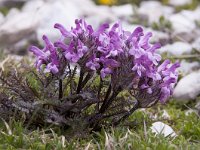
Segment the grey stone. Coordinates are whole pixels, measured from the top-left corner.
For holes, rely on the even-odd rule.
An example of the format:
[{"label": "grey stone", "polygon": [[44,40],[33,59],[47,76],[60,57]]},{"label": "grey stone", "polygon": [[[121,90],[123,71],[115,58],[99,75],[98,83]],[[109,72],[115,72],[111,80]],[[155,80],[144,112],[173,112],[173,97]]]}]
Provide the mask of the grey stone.
[{"label": "grey stone", "polygon": [[133,6],[130,4],[125,4],[127,5],[116,6],[112,6],[111,9],[112,13],[114,14],[119,18],[124,19],[134,14],[133,10]]},{"label": "grey stone", "polygon": [[192,47],[196,50],[200,52],[200,37],[198,38],[192,43]]},{"label": "grey stone", "polygon": [[13,44],[20,41],[21,40],[31,35],[35,31],[38,26],[38,20],[34,18],[32,18],[33,14],[31,13],[15,13],[17,14],[12,13],[12,16],[10,15],[7,17],[6,18],[2,24],[1,23],[0,30],[0,45],[3,46],[7,46],[11,44]]},{"label": "grey stone", "polygon": [[200,63],[196,61],[190,62],[185,61],[187,60],[182,60],[180,63],[180,68],[177,69],[180,71],[181,75],[185,76],[186,75],[196,70],[200,69]]},{"label": "grey stone", "polygon": [[199,71],[193,72],[184,77],[180,80],[175,88],[174,93],[173,95],[175,99],[183,101],[186,101],[194,99],[200,94],[200,69]]},{"label": "grey stone", "polygon": [[192,11],[190,10],[184,10],[176,14],[171,15],[169,18],[172,24],[172,30],[173,28],[172,36],[174,39],[178,39],[183,41],[186,42],[190,42],[194,40],[199,34],[197,30],[196,24],[195,21],[199,20],[200,8],[198,7],[197,9]]},{"label": "grey stone", "polygon": [[145,1],[141,3],[139,8],[138,11],[139,14],[144,14],[148,15],[149,19],[149,23],[157,22],[161,16],[163,16],[167,18],[174,12],[174,8],[169,6],[165,6],[160,3],[161,2],[155,1]]},{"label": "grey stone", "polygon": [[169,54],[170,55],[179,56],[183,54],[188,54],[192,52],[192,46],[190,44],[183,42],[176,42],[172,44],[168,44],[163,47],[159,50],[160,53],[164,53],[165,52]]},{"label": "grey stone", "polygon": [[1,12],[0,14],[0,25],[3,23],[5,18],[3,14]]},{"label": "grey stone", "polygon": [[169,4],[175,6],[180,6],[188,4],[192,2],[191,0],[169,0]]}]

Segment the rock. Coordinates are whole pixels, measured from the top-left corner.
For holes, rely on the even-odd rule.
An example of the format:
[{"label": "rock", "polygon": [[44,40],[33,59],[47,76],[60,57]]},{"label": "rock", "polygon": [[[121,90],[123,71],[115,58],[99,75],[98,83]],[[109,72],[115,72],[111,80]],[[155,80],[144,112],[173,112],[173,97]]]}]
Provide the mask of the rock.
[{"label": "rock", "polygon": [[41,38],[44,34],[48,36],[51,39],[49,40],[54,40],[58,38],[59,36],[59,32],[53,29],[54,24],[56,23],[60,23],[69,28],[70,26],[74,24],[74,20],[78,18],[81,13],[80,10],[76,9],[79,8],[75,6],[74,1],[67,1],[63,0],[55,1],[46,1],[38,0],[36,1],[29,1],[23,6],[22,11],[23,12],[27,13],[34,12],[33,16],[39,20],[39,25],[36,31],[37,38],[40,43],[43,44],[42,38]]},{"label": "rock", "polygon": [[9,9],[9,8],[16,7],[20,7],[27,1],[25,0],[1,0],[0,3],[0,7],[6,8],[5,7]]},{"label": "rock", "polygon": [[[88,12],[88,15],[83,15],[86,16],[85,19],[85,20],[95,28],[97,28],[100,24],[105,23],[105,22],[110,23],[117,20],[117,16],[109,7],[105,6],[98,6],[94,11],[90,12],[90,14],[90,16]],[[83,12],[83,14],[86,14],[86,12]],[[92,12],[93,15],[91,15]]]},{"label": "rock", "polygon": [[174,93],[173,95],[175,99],[183,101],[187,101],[193,99],[195,99],[200,93],[200,69],[199,71],[193,72],[182,78],[178,83],[175,88]]},{"label": "rock", "polygon": [[184,17],[192,21],[199,20],[200,8],[200,7],[198,7],[194,10],[182,10],[179,14],[183,15]]},{"label": "rock", "polygon": [[59,32],[55,30],[53,30],[53,27],[55,23],[59,23],[63,24],[66,28],[70,29],[74,24],[74,19],[85,18],[90,24],[94,24],[96,27],[101,23],[108,20],[112,21],[116,19],[115,15],[111,11],[108,6],[96,6],[92,1],[88,0],[75,0],[71,1],[61,0],[58,1],[28,1],[24,6],[22,9],[23,12],[35,12],[35,14],[39,16],[38,17],[40,21],[40,25],[36,31],[38,39],[42,44],[43,42],[41,39],[42,35],[45,34],[53,41],[59,37]]},{"label": "rock", "polygon": [[157,31],[150,29],[150,33],[151,31],[153,35],[151,39],[150,38],[151,42],[156,43],[154,42],[158,42],[163,46],[169,43],[170,42],[170,38],[168,34],[163,32]]},{"label": "rock", "polygon": [[27,1],[24,6],[23,6],[21,10],[24,12],[33,12],[37,13],[38,11],[39,10],[44,8],[42,7],[46,4],[45,1],[41,0],[37,0],[35,1]]},{"label": "rock", "polygon": [[26,55],[28,52],[27,50],[31,43],[35,41],[36,37],[36,35],[34,34],[30,35],[29,37],[25,38],[14,44],[12,44],[4,50],[7,51],[12,54],[22,55]]},{"label": "rock", "polygon": [[172,128],[168,125],[163,123],[164,122],[156,122],[152,124],[151,128],[152,132],[156,134],[156,135],[159,134],[165,135],[163,136],[165,137],[170,136],[171,137],[175,137],[176,135],[176,134]]},{"label": "rock", "polygon": [[112,13],[114,14],[119,18],[123,19],[128,17],[129,16],[133,15],[133,6],[130,4],[125,4],[127,5],[116,6],[112,6],[111,9]]},{"label": "rock", "polygon": [[169,17],[169,19],[172,24],[173,31],[176,32],[173,34],[182,33],[182,32],[191,33],[194,29],[195,31],[196,26],[194,22],[194,21],[187,17],[182,13],[177,13],[179,14],[173,14],[173,15]]},{"label": "rock", "polygon": [[200,37],[199,37],[192,43],[192,47],[199,52],[200,52]]},{"label": "rock", "polygon": [[1,24],[0,29],[0,45],[3,46],[8,46],[17,42],[18,42],[23,39],[31,35],[35,31],[38,26],[38,20],[35,18],[33,18],[34,14],[33,13],[29,13],[25,12],[27,13],[15,13],[17,14],[12,13],[12,17],[10,14],[8,17],[6,17],[5,21]]},{"label": "rock", "polygon": [[174,8],[173,8],[169,6],[163,6],[160,2],[156,1],[143,1],[145,2],[141,2],[140,7],[138,10],[139,15],[140,14],[144,14],[148,15],[149,19],[149,23],[152,24],[150,23],[157,22],[159,20],[160,16],[165,16],[163,17],[167,18],[174,12]]},{"label": "rock", "polygon": [[13,19],[12,17],[20,13],[20,10],[16,8],[11,8],[6,16],[5,20],[6,18],[6,20]]},{"label": "rock", "polygon": [[174,41],[183,41],[189,43],[190,43],[195,40],[196,37],[198,37],[198,31],[197,30],[193,30],[189,32],[178,32],[174,31],[171,36],[173,42]]},{"label": "rock", "polygon": [[195,70],[200,69],[200,63],[196,61],[190,62],[188,62],[184,60],[183,59],[180,63],[180,67],[178,69],[181,73],[183,76],[184,76],[194,71]]},{"label": "rock", "polygon": [[176,42],[170,45],[171,44],[169,44],[161,48],[159,51],[161,53],[167,52],[167,53],[172,55],[179,56],[183,54],[187,54],[191,53],[192,49],[192,46],[190,44],[183,42]]},{"label": "rock", "polygon": [[173,15],[169,17],[169,21],[170,20],[172,24],[173,32],[172,37],[175,39],[179,39],[183,41],[190,42],[194,40],[198,35],[199,37],[199,33],[196,29],[196,25],[195,21],[199,20],[200,9],[199,6],[196,10],[192,11],[188,10],[184,10],[179,13]]},{"label": "rock", "polygon": [[4,18],[5,19],[3,14],[1,12],[0,15],[0,25],[4,22]]},{"label": "rock", "polygon": [[[27,1],[22,8],[21,11],[13,7],[3,21],[2,25],[0,27],[0,31],[1,33],[0,38],[0,42],[1,46],[5,46],[9,45],[14,44],[27,37],[34,33],[36,33],[38,41],[43,44],[41,37],[45,34],[53,41],[59,37],[60,35],[59,31],[54,30],[53,27],[55,23],[59,23],[63,24],[67,28],[69,29],[76,24],[73,23],[75,19],[83,18],[87,18],[88,23],[96,25],[96,28],[101,23],[107,21],[111,22],[117,19],[117,17],[114,12],[118,8],[113,8],[113,11],[107,6],[97,6],[90,0],[75,0],[71,1],[61,0],[57,1],[53,0],[39,0],[35,1]],[[120,9],[121,13],[124,9],[131,8],[127,5]],[[122,16],[127,14],[125,10],[122,15]],[[1,15],[0,17],[0,24],[1,22]]]},{"label": "rock", "polygon": [[169,0],[169,4],[173,6],[182,6],[188,4],[189,4],[193,1],[189,0]]}]

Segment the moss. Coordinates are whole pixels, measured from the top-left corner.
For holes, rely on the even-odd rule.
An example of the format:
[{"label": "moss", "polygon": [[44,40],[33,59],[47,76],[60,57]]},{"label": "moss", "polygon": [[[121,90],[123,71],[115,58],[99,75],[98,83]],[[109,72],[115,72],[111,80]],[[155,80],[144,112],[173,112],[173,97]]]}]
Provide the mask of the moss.
[{"label": "moss", "polygon": [[192,2],[191,3],[180,6],[178,6],[175,8],[177,12],[184,10],[192,10],[196,9],[199,3],[199,0],[192,0]]},{"label": "moss", "polygon": [[0,11],[3,15],[7,15],[9,11],[9,8],[5,7],[1,7],[0,10]]}]

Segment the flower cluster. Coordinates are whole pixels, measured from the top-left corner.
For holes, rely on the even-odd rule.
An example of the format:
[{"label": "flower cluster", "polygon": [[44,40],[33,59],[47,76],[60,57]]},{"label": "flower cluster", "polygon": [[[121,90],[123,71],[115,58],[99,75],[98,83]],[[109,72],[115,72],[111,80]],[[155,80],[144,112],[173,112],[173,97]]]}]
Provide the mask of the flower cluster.
[{"label": "flower cluster", "polygon": [[172,93],[174,85],[177,81],[178,74],[176,70],[179,66],[179,63],[171,64],[169,60],[165,60],[161,65],[161,56],[154,51],[160,48],[160,43],[152,44],[149,41],[152,35],[151,31],[144,34],[142,27],[137,27],[132,33],[124,30],[123,29],[120,23],[116,23],[111,27],[106,23],[101,25],[98,29],[94,30],[92,26],[87,24],[84,20],[80,19],[75,21],[75,26],[68,30],[58,23],[53,26],[61,32],[61,36],[55,43],[51,43],[47,37],[42,36],[46,46],[42,49],[33,46],[29,49],[37,57],[36,64],[36,68],[41,71],[50,72],[55,75],[59,75],[59,73],[65,66],[61,65],[74,63],[79,66],[81,71],[96,73],[93,75],[100,75],[102,79],[109,77],[111,78],[111,83],[112,87],[122,90],[125,89],[134,90],[133,94],[135,98],[142,102],[144,98],[153,100],[144,106],[148,106],[152,102],[159,100],[164,103]]}]

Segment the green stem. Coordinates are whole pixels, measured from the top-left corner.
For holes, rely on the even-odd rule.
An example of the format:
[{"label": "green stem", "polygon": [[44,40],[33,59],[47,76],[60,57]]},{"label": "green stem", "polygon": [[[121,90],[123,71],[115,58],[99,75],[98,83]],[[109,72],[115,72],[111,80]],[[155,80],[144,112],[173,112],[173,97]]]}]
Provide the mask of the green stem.
[{"label": "green stem", "polygon": [[84,74],[84,73],[81,69],[80,73],[79,82],[78,83],[77,90],[77,94],[79,94],[81,90],[82,86],[83,85],[81,85],[83,80]]},{"label": "green stem", "polygon": [[200,57],[199,53],[198,55],[188,55],[176,56],[166,57],[169,59],[185,59],[196,58],[200,58]]},{"label": "green stem", "polygon": [[62,79],[59,79],[59,99],[62,99],[63,95],[63,90],[62,83]]}]

